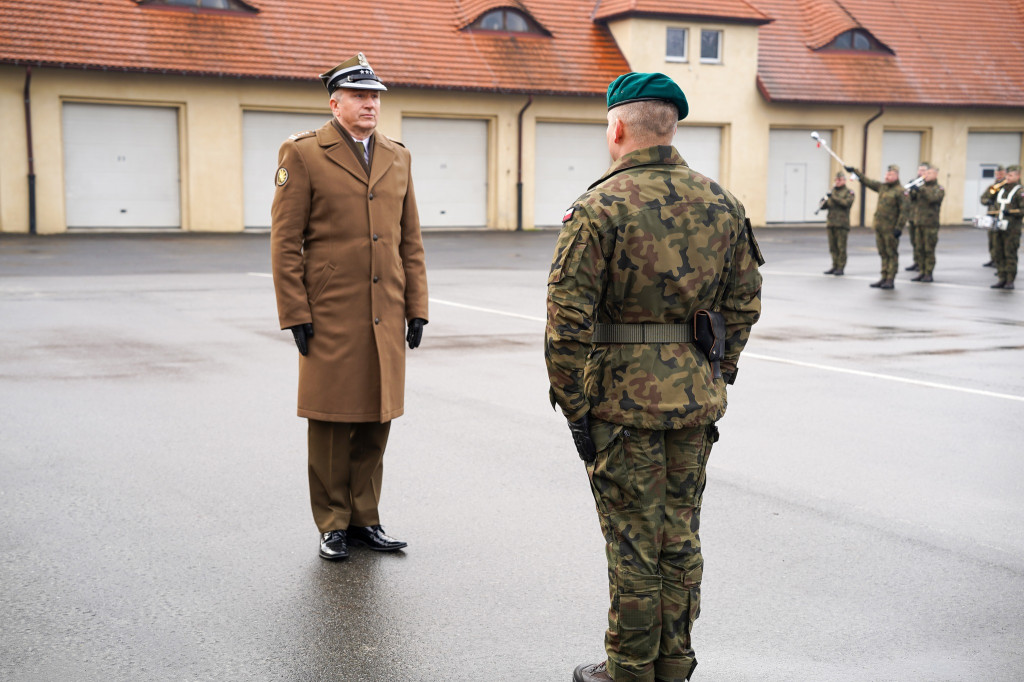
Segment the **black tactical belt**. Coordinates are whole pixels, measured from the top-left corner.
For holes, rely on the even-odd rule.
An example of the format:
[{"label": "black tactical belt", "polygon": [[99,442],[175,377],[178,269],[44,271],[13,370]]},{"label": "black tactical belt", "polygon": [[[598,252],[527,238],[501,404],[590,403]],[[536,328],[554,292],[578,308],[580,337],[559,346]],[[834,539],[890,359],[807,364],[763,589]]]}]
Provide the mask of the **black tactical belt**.
[{"label": "black tactical belt", "polygon": [[594,328],[591,343],[692,343],[694,339],[692,324],[660,324],[652,323],[630,324],[605,324],[597,323]]}]

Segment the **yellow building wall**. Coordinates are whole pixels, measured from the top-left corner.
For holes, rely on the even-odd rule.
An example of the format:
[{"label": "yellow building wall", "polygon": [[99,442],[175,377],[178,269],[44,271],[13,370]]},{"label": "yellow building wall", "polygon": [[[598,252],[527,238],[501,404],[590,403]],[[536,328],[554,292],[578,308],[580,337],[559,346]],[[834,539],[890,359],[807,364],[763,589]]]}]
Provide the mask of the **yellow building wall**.
[{"label": "yellow building wall", "polygon": [[[239,232],[244,229],[242,123],[244,110],[279,111],[328,114],[327,95],[318,81],[301,82],[210,78],[33,68],[31,91],[37,198],[37,230],[42,234],[66,231],[61,114],[64,101],[176,107],[179,112],[182,230]],[[757,225],[765,224],[770,130],[782,127],[833,132],[833,149],[852,165],[861,166],[864,123],[879,110],[875,107],[769,104],[756,89],[757,28],[744,25],[636,20],[614,21],[609,27],[635,71],[663,71],[681,84],[690,104],[690,114],[682,125],[720,126],[723,132],[719,180],[745,204],[749,218]],[[394,88],[383,94],[380,131],[401,141],[403,117],[479,118],[489,122],[487,227],[509,230],[517,226],[518,115],[522,114],[522,225],[530,229],[534,224],[535,127],[538,120],[605,124],[605,98],[511,95]],[[962,222],[968,132],[1024,132],[1024,117],[1016,110],[891,107],[869,127],[866,170],[873,177],[881,165],[883,130],[921,130],[922,157],[940,166],[940,180],[947,190],[941,221],[953,225]],[[0,232],[28,232],[28,170],[23,97],[25,68],[0,65]],[[690,28],[690,60],[684,64],[665,61],[665,26]],[[723,30],[723,63],[700,64],[697,49],[700,27]],[[867,224],[874,212],[875,194],[867,192]],[[859,216],[859,201],[854,208],[854,222]],[[824,192],[829,178],[822,178]]]}]

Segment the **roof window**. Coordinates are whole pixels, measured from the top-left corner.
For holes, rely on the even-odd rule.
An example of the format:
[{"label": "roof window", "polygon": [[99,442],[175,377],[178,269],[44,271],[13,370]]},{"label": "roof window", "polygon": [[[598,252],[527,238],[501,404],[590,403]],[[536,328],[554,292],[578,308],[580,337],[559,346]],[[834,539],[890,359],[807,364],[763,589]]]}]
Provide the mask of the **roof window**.
[{"label": "roof window", "polygon": [[488,31],[514,33],[529,33],[543,35],[548,35],[546,31],[542,28],[531,18],[517,9],[507,8],[501,8],[488,11],[467,27],[471,30],[478,31]]},{"label": "roof window", "polygon": [[256,8],[240,0],[139,0],[140,5],[166,6],[177,7],[191,7],[201,9],[229,10],[249,12],[257,12]]},{"label": "roof window", "polygon": [[891,51],[883,45],[866,31],[862,29],[852,29],[839,34],[832,41],[821,48],[827,50],[838,50],[851,51],[874,52],[891,54]]}]

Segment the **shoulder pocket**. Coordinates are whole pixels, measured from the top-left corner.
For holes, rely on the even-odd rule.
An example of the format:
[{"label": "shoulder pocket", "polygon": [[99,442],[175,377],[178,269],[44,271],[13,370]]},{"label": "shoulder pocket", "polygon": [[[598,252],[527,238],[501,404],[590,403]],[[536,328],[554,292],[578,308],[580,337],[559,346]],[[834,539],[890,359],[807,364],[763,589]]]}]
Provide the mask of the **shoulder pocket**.
[{"label": "shoulder pocket", "polygon": [[751,222],[748,218],[745,218],[745,229],[748,241],[758,266],[762,266],[766,264],[758,244],[755,238]]},{"label": "shoulder pocket", "polygon": [[574,276],[582,259],[583,252],[586,246],[586,239],[582,230],[583,221],[575,220],[564,224],[556,248],[555,257],[549,275],[548,284],[557,284],[567,277]]}]

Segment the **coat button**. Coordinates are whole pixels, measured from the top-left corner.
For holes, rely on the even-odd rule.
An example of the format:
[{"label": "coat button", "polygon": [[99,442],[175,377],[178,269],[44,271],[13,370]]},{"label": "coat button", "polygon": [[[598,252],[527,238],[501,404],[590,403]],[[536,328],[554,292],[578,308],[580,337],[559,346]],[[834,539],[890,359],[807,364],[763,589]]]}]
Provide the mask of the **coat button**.
[{"label": "coat button", "polygon": [[378,241],[378,236],[377,234],[373,234],[372,238],[374,242]]},{"label": "coat button", "polygon": [[374,198],[374,194],[372,193],[370,193],[368,197],[369,200],[373,200]]},{"label": "coat button", "polygon": [[379,324],[380,320],[379,318],[375,318],[374,320],[374,324],[377,325]]},{"label": "coat button", "polygon": [[372,283],[377,283],[379,281],[379,277],[378,276],[374,276],[372,280],[374,282]]}]

